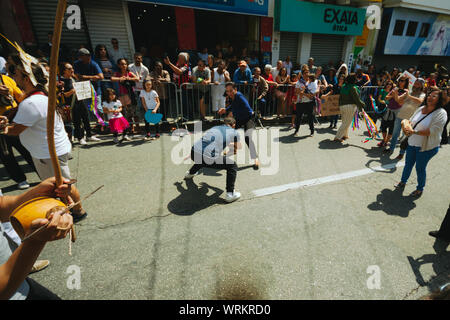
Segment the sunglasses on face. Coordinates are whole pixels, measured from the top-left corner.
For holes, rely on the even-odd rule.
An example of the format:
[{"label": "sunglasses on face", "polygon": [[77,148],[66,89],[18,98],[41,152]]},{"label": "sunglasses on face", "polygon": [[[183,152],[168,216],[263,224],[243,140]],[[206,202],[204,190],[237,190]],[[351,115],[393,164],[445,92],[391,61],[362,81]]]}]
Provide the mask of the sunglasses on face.
[{"label": "sunglasses on face", "polygon": [[399,82],[403,82],[407,80],[405,79],[400,79]]}]

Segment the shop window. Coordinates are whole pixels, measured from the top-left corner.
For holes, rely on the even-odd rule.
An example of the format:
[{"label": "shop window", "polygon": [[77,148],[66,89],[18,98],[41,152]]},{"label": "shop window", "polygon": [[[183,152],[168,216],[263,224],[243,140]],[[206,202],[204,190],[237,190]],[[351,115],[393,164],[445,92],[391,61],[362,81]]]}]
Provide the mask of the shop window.
[{"label": "shop window", "polygon": [[403,31],[405,26],[405,20],[396,20],[393,33],[394,36],[401,36],[403,35]]},{"label": "shop window", "polygon": [[429,32],[430,28],[430,24],[428,23],[422,23],[422,25],[419,35],[420,38],[424,38],[428,37]]},{"label": "shop window", "polygon": [[409,21],[406,33],[406,36],[410,36],[413,37],[415,36],[418,24],[418,22],[414,21]]}]

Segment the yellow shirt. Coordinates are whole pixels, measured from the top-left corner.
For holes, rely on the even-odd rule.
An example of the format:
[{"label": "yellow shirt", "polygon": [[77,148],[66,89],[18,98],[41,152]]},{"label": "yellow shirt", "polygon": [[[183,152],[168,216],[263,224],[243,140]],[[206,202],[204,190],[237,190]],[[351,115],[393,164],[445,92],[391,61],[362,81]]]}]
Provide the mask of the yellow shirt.
[{"label": "yellow shirt", "polygon": [[7,86],[9,88],[9,92],[12,97],[14,97],[13,105],[11,106],[6,106],[0,107],[0,115],[1,115],[6,111],[12,108],[18,107],[17,106],[17,102],[19,102],[20,103],[23,99],[23,94],[21,90],[17,85],[13,79],[5,75],[1,75],[3,84]]}]

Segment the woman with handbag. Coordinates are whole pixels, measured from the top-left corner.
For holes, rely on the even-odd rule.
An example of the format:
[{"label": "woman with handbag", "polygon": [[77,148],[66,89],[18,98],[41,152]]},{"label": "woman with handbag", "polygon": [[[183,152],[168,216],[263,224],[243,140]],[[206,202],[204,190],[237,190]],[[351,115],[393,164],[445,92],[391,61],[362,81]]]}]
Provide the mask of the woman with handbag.
[{"label": "woman with handbag", "polygon": [[[406,92],[406,97],[402,106],[399,110],[396,116],[396,120],[397,124],[394,124],[394,133],[395,131],[395,126],[398,125],[401,129],[401,124],[402,120],[409,119],[419,107],[423,102],[425,98],[425,94],[423,90],[425,82],[422,78],[418,78],[414,83],[410,93],[407,89]],[[400,154],[395,158],[398,160],[402,160],[406,151],[406,150],[400,148]],[[390,146],[390,151],[394,151],[396,139]],[[398,128],[396,132],[400,132]]]},{"label": "woman with handbag", "polygon": [[403,145],[408,144],[406,148],[406,158],[401,180],[396,186],[396,188],[404,188],[415,164],[418,181],[417,189],[411,195],[418,198],[422,195],[426,180],[426,168],[428,163],[438,152],[440,144],[442,131],[448,117],[446,112],[443,108],[443,93],[438,89],[433,89],[428,95],[425,100],[425,105],[418,109],[409,120],[402,120],[402,129],[407,137],[402,143]]}]

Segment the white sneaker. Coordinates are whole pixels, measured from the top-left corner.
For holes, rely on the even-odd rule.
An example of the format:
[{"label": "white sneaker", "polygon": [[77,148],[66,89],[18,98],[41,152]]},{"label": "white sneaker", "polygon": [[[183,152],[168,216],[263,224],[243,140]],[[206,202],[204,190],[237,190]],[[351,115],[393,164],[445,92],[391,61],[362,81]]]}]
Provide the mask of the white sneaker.
[{"label": "white sneaker", "polygon": [[192,179],[194,177],[200,174],[200,173],[198,170],[195,174],[191,174],[189,173],[191,172],[187,171],[184,178],[186,180]]},{"label": "white sneaker", "polygon": [[124,140],[128,141],[132,141],[132,138],[127,135],[125,135],[124,138]]},{"label": "white sneaker", "polygon": [[227,192],[225,199],[225,201],[229,203],[233,202],[237,200],[241,197],[241,194],[239,192],[235,191],[233,192]]},{"label": "white sneaker", "polygon": [[113,140],[114,143],[119,143],[119,140],[116,136]]},{"label": "white sneaker", "polygon": [[87,145],[87,143],[85,139],[83,138],[79,140],[80,145]]},{"label": "white sneaker", "polygon": [[27,181],[23,181],[19,183],[18,184],[18,188],[22,190],[29,188],[30,186]]},{"label": "white sneaker", "polygon": [[92,137],[88,137],[87,140],[88,141],[101,141],[101,139],[100,139],[95,136],[90,136]]}]

